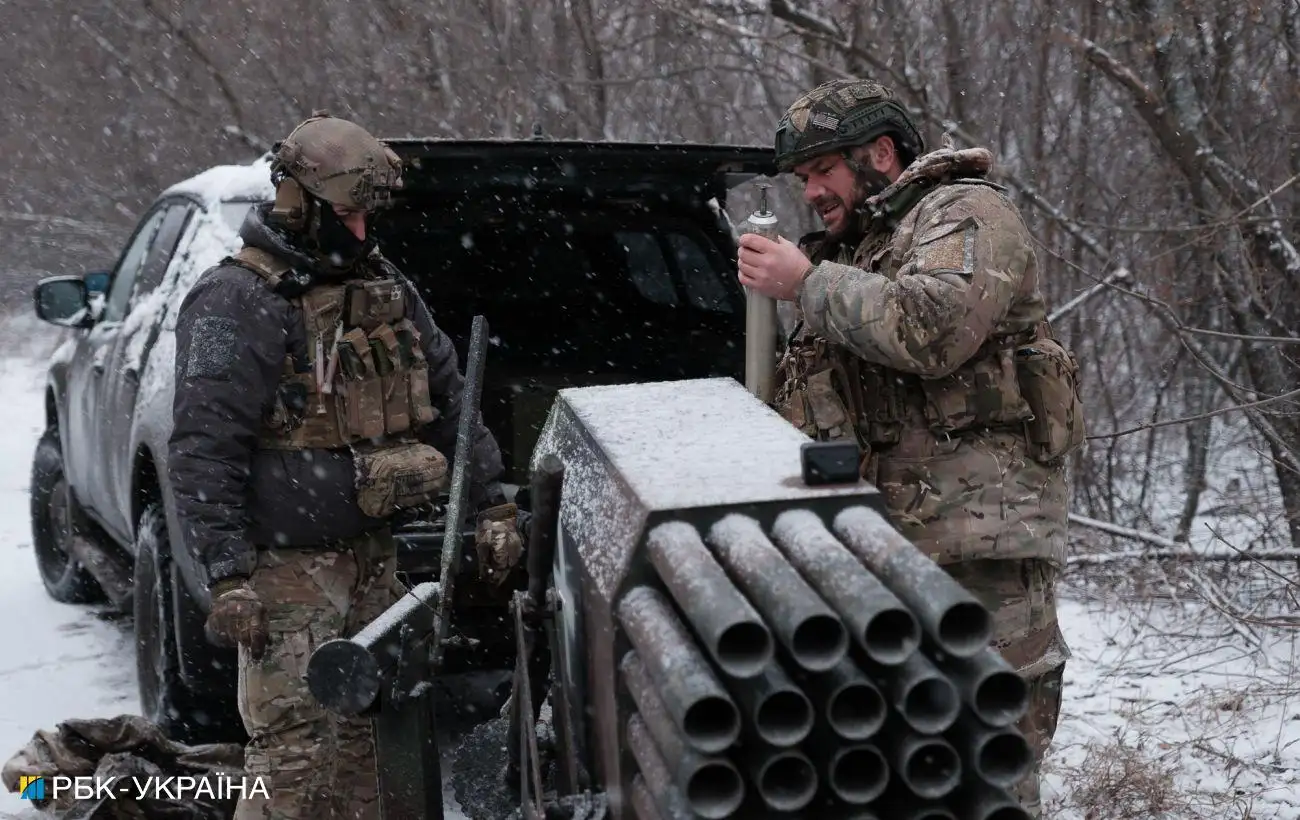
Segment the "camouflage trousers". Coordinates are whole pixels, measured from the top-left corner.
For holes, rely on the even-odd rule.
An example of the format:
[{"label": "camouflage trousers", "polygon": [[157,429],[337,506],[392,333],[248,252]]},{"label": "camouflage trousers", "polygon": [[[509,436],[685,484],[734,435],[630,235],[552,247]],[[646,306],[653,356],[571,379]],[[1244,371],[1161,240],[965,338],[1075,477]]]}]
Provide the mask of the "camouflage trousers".
[{"label": "camouflage trousers", "polygon": [[370,820],[378,818],[378,779],[370,719],[362,717],[343,718],[325,710],[310,694],[305,676],[312,651],[324,641],[353,635],[399,598],[395,577],[395,547],[390,532],[384,531],[314,549],[269,548],[261,550],[250,583],[267,609],[270,641],[263,659],[254,662],[242,645],[239,650],[238,707],[250,740],[244,753],[247,774],[265,777],[270,796],[255,795],[241,799],[234,820]]},{"label": "camouflage trousers", "polygon": [[1040,777],[1041,763],[1054,737],[1062,705],[1062,677],[1070,653],[1059,628],[1056,609],[1055,584],[1058,571],[1050,562],[1038,559],[1018,560],[981,560],[945,565],[944,569],[983,603],[994,616],[993,645],[1027,682],[1029,689],[1029,708],[1018,725],[1034,752],[1034,768],[1015,790],[1016,796],[1033,817],[1041,818]]}]

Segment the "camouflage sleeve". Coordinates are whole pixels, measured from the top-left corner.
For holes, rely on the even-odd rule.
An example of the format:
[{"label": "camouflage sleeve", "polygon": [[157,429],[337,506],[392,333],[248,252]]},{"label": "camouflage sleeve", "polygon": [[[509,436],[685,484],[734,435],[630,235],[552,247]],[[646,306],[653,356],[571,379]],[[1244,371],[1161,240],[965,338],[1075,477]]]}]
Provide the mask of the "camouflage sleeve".
[{"label": "camouflage sleeve", "polygon": [[895,280],[851,266],[827,262],[817,264],[802,284],[799,300],[810,330],[844,345],[868,361],[933,379],[950,374],[971,357],[1005,316],[1021,286],[1033,250],[1026,228],[1011,204],[993,189],[983,186],[963,186],[934,204],[922,202],[912,243],[905,251]]},{"label": "camouflage sleeve", "polygon": [[219,267],[205,274],[186,295],[179,310],[176,334],[173,428],[169,439],[168,467],[184,543],[202,557],[212,583],[228,577],[247,576],[252,572],[254,553],[246,538],[246,496],[249,471],[265,409],[274,393],[285,354],[284,313],[288,305],[265,288],[255,275],[236,267]]},{"label": "camouflage sleeve", "polygon": [[[412,319],[421,338],[421,345],[428,364],[428,381],[432,403],[440,415],[422,434],[425,442],[436,448],[450,460],[454,455],[464,389],[464,379],[459,366],[458,355],[449,337],[436,325],[425,303],[411,281],[403,276],[409,298],[414,306]],[[505,502],[505,497],[499,481],[504,468],[499,446],[494,436],[482,422],[481,415],[473,431],[474,446],[470,469],[470,506],[477,509]]]}]

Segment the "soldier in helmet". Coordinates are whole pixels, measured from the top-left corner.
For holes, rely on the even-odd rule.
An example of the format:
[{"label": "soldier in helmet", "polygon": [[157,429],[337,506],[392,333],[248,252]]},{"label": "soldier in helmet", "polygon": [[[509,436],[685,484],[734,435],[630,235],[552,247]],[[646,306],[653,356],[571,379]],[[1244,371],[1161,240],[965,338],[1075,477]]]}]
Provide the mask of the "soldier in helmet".
[{"label": "soldier in helmet", "polygon": [[[776,407],[789,421],[817,439],[854,438],[863,450],[862,477],[880,487],[896,527],[989,606],[995,618],[995,645],[1030,684],[1031,706],[1021,725],[1040,762],[1055,731],[1061,700],[1062,675],[1069,652],[1057,625],[1054,585],[1065,558],[1068,492],[1065,458],[1081,445],[1084,433],[1075,359],[1054,337],[1047,323],[1039,269],[1028,228],[1002,188],[987,179],[992,157],[985,148],[926,150],[922,135],[890,89],[871,81],[852,79],[825,83],[792,103],[775,132],[778,167],[796,175],[826,228],[794,243],[748,234],[740,239],[739,282],[776,299],[793,303],[797,323],[778,367]],[[1040,812],[1037,771],[1019,786],[1019,798],[1036,816]]]},{"label": "soldier in helmet", "polygon": [[[212,598],[206,631],[213,644],[238,647],[238,702],[247,733],[246,768],[250,775],[269,777],[270,798],[244,795],[236,818],[377,818],[377,770],[368,718],[341,719],[323,710],[307,689],[304,667],[313,648],[325,640],[351,635],[397,600],[393,519],[427,506],[445,486],[462,406],[463,379],[455,351],[412,285],[378,250],[369,219],[401,186],[399,158],[357,124],[319,112],[301,124],[277,147],[271,164],[276,200],[251,209],[240,231],[244,248],[204,273],[183,301],[176,331],[176,383],[169,469],[183,540],[205,562]],[[479,564],[494,582],[503,580],[522,552],[515,511],[497,480],[503,468],[497,442],[481,423],[477,424],[469,494],[477,515]]]}]

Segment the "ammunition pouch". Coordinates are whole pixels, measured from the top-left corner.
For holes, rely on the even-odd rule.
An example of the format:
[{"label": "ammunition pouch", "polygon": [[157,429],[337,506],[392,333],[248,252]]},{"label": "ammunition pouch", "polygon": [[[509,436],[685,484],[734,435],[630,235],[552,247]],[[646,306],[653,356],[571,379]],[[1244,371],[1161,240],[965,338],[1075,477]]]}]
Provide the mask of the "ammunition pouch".
[{"label": "ammunition pouch", "polygon": [[[445,457],[434,448],[411,440],[414,432],[438,418],[429,392],[428,366],[416,327],[410,319],[411,308],[404,283],[378,266],[382,275],[313,286],[303,292],[285,296],[300,307],[305,328],[307,361],[286,357],[276,392],[259,437],[260,448],[286,450],[350,448],[354,456],[357,502],[363,513],[378,519],[430,504],[445,487],[448,468]],[[274,290],[293,273],[287,264],[267,252],[245,247],[232,261],[256,272]]]},{"label": "ammunition pouch", "polygon": [[924,396],[924,413],[927,426],[936,436],[953,436],[969,430],[1016,427],[1031,416],[1030,408],[1021,393],[1012,347],[1003,342],[987,345],[953,373],[939,379],[919,379],[920,389]]},{"label": "ammunition pouch", "polygon": [[1045,464],[1054,463],[1083,443],[1084,429],[1076,360],[1044,328],[991,340],[957,370],[941,378],[926,379],[865,362],[817,337],[806,336],[792,343],[778,369],[780,383],[774,403],[779,414],[813,439],[831,440],[855,435],[860,446],[876,452],[900,442],[905,425],[924,425],[937,438],[947,439],[978,430],[1007,430],[1026,435],[1030,457]]},{"label": "ammunition pouch", "polygon": [[834,362],[824,342],[817,341],[810,345],[792,346],[778,366],[779,387],[773,401],[776,411],[794,426],[812,438],[820,440],[833,440],[853,436],[857,416],[855,404],[852,399],[854,392],[853,385],[843,367]]},{"label": "ammunition pouch", "polygon": [[1076,450],[1083,444],[1086,432],[1080,389],[1079,369],[1076,358],[1053,338],[1041,338],[1015,349],[1015,364],[1022,394],[1032,414],[1024,424],[1030,456],[1041,463],[1048,464],[1055,463]]},{"label": "ammunition pouch", "polygon": [[353,447],[355,470],[357,503],[363,513],[374,518],[386,518],[401,510],[407,510],[430,504],[447,485],[448,465],[446,458],[435,448],[418,442],[409,442],[375,449]]},{"label": "ammunition pouch", "polygon": [[905,406],[904,398],[901,394],[899,380],[903,375],[878,366],[865,365],[860,368],[861,393],[864,398],[862,415],[858,425],[865,440],[878,448],[891,446],[901,441]]},{"label": "ammunition pouch", "polygon": [[273,289],[300,306],[305,326],[308,360],[302,363],[286,357],[282,376],[258,442],[267,449],[333,449],[388,437],[401,437],[438,418],[429,393],[427,364],[417,331],[409,316],[411,309],[404,284],[377,264],[380,276],[312,286],[303,292],[286,295],[280,286],[294,273],[286,262],[265,251],[247,246],[230,260],[255,272]]},{"label": "ammunition pouch", "polygon": [[347,291],[344,321],[349,326],[362,328],[368,331],[380,324],[390,324],[402,320],[407,314],[404,286],[397,279],[385,278],[384,279],[364,281],[351,283]]}]

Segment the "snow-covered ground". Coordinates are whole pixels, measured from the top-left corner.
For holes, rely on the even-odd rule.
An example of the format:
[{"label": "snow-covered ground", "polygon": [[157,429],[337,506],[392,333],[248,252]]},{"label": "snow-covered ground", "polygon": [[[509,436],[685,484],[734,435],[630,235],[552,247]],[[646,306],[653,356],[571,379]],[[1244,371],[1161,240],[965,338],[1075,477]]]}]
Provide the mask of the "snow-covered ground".
[{"label": "snow-covered ground", "polygon": [[[1119,602],[1111,596],[1066,601],[1061,609],[1062,626],[1075,655],[1067,667],[1063,715],[1047,765],[1046,795],[1049,817],[1072,820],[1160,818],[1300,819],[1300,622],[1288,630],[1248,629],[1262,638],[1263,651],[1253,650],[1227,619],[1196,601],[1182,605]],[[1294,576],[1294,566],[1281,567]]]},{"label": "snow-covered ground", "polygon": [[[1300,652],[1295,644],[1300,625],[1287,632],[1235,625],[1197,602],[1155,605],[1095,591],[1096,587],[1070,583],[1061,606],[1062,627],[1075,655],[1068,668],[1063,717],[1047,769],[1048,816],[1065,820],[1152,817],[1177,818],[1300,818]],[[0,329],[0,338],[19,341],[20,355],[0,361],[5,410],[0,440],[0,617],[10,649],[0,657],[0,762],[24,745],[38,729],[51,729],[64,718],[109,716],[138,710],[129,620],[107,616],[95,609],[51,602],[41,587],[32,553],[28,508],[30,458],[42,426],[41,390],[48,335],[26,318]],[[41,818],[13,794],[0,792],[0,818]],[[1295,578],[1294,564],[1277,564],[1279,570]]]},{"label": "snow-covered ground", "polygon": [[[28,490],[32,455],[43,426],[42,388],[44,383],[44,364],[39,355],[50,350],[49,335],[29,321],[20,321],[21,334],[11,324],[0,336],[19,343],[26,355],[0,361],[0,387],[3,391],[4,420],[0,433],[0,623],[8,650],[0,656],[0,760],[6,759],[27,743],[38,728],[52,729],[58,721],[71,717],[105,717],[138,711],[133,643],[129,620],[104,615],[98,608],[60,604],[48,598],[41,584],[32,550]],[[0,790],[0,817],[42,817],[16,795]]]}]

